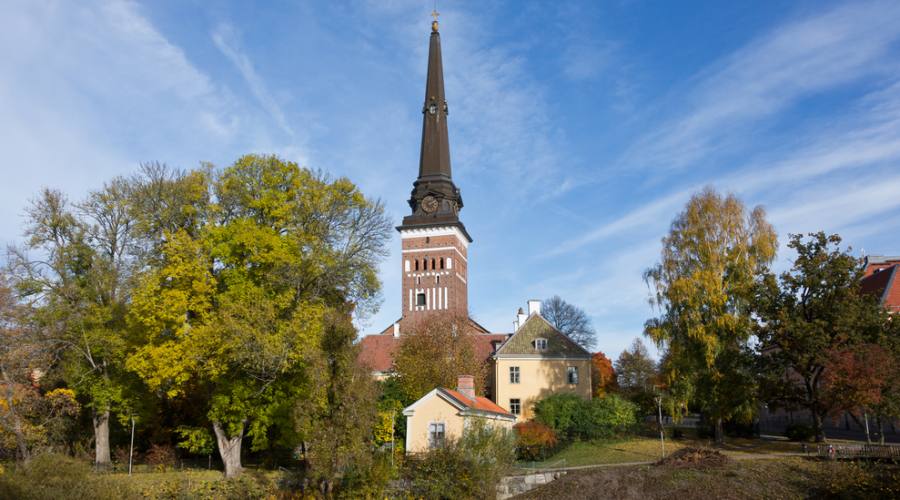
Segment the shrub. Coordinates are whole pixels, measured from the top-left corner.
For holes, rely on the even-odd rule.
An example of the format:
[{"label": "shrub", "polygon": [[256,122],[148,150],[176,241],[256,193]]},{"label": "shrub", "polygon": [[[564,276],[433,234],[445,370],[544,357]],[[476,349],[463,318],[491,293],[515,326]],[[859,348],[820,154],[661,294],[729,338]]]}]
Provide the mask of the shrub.
[{"label": "shrub", "polygon": [[787,426],[785,432],[786,437],[793,441],[810,441],[815,435],[815,431],[812,426],[806,424],[792,423]]},{"label": "shrub", "polygon": [[115,499],[136,497],[136,492],[130,491],[127,485],[111,481],[107,475],[94,474],[88,463],[58,454],[45,453],[36,456],[27,464],[20,464],[0,475],[0,498],[13,498],[22,500],[60,498],[68,500],[91,499]]},{"label": "shrub", "polygon": [[496,485],[511,466],[515,459],[514,441],[512,434],[504,430],[490,427],[479,421],[474,421],[459,440],[449,440],[444,446],[409,459],[404,468],[403,473],[410,490],[404,493],[415,498],[494,498],[496,494]]},{"label": "shrub", "polygon": [[538,422],[531,421],[520,423],[515,425],[514,429],[516,433],[516,445],[517,453],[520,459],[529,460],[543,459],[554,449],[557,444],[557,437],[552,428]]},{"label": "shrub", "polygon": [[147,465],[154,466],[159,470],[162,471],[175,467],[177,460],[176,450],[170,445],[164,445],[152,444],[144,456],[144,461]]},{"label": "shrub", "polygon": [[606,397],[587,400],[572,394],[557,394],[546,398],[535,405],[535,420],[550,427],[560,436],[570,439],[588,439],[607,438],[633,429],[637,424],[637,406],[617,395],[611,394]]}]

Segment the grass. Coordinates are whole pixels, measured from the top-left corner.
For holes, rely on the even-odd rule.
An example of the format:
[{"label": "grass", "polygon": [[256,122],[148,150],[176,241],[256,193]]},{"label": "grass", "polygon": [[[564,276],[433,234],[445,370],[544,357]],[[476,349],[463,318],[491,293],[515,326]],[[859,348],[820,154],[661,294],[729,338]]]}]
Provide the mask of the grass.
[{"label": "grass", "polygon": [[[567,445],[545,460],[537,462],[519,462],[519,468],[553,468],[655,461],[661,459],[661,448],[659,439],[638,436],[630,438],[614,440],[602,440],[590,442],[575,442]],[[780,439],[727,438],[725,445],[716,448],[733,458],[748,458],[753,455],[765,455],[783,453],[802,453],[801,443]],[[685,439],[667,439],[665,443],[666,455],[684,447],[714,447],[712,441],[708,440],[684,438]]]},{"label": "grass", "polygon": [[697,498],[737,499],[744,498],[896,498],[900,495],[900,466],[893,464],[820,461],[798,457],[787,457],[771,460],[740,460],[719,468],[677,468],[653,465],[592,469],[571,472],[547,485],[527,493],[518,498],[544,499],[567,498],[579,499],[606,498],[628,499]]}]

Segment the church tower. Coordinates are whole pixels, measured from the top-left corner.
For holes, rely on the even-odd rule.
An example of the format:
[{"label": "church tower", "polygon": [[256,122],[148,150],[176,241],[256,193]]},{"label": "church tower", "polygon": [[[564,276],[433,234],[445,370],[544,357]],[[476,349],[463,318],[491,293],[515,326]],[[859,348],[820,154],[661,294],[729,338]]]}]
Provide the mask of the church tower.
[{"label": "church tower", "polygon": [[402,247],[402,319],[413,321],[433,312],[448,312],[467,315],[467,248],[472,241],[458,215],[463,205],[460,191],[452,181],[447,120],[449,111],[445,95],[438,23],[435,17],[431,31],[425,97],[422,110],[423,124],[419,170],[408,202],[412,211],[397,228],[401,235]]}]

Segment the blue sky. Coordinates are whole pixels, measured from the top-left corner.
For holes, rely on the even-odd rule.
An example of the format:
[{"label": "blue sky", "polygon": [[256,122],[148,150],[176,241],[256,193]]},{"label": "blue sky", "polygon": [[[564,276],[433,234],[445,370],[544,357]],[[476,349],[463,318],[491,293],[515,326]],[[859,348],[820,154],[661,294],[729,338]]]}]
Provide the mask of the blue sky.
[{"label": "blue sky", "polygon": [[[748,205],[764,204],[779,234],[822,230],[840,233],[857,253],[900,254],[900,3],[803,1],[735,2],[497,2],[439,1],[454,175],[466,201],[462,217],[475,241],[470,248],[470,306],[473,316],[493,330],[509,331],[516,310],[527,299],[557,294],[588,311],[599,333],[598,348],[614,357],[641,333],[643,322],[652,315],[641,273],[658,259],[660,239],[691,194],[706,185],[737,193]],[[370,195],[384,200],[392,218],[399,223],[417,168],[431,1],[377,0],[354,2],[61,1],[7,0],[0,5],[0,147],[3,151],[0,235],[6,244],[20,241],[22,208],[44,185],[62,189],[76,199],[114,175],[135,173],[140,162],[156,160],[187,169],[207,160],[223,167],[246,152],[268,152],[354,180]],[[391,256],[383,262],[384,300],[381,311],[362,325],[365,333],[377,332],[400,315],[399,239],[394,237]],[[791,256],[783,249],[777,265],[782,269]]]}]

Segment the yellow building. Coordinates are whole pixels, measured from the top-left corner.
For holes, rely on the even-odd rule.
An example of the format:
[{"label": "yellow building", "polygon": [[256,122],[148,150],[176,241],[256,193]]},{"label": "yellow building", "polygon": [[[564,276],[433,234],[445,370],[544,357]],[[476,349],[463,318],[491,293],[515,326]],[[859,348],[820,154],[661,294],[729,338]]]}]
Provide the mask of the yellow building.
[{"label": "yellow building", "polygon": [[481,420],[492,426],[510,430],[516,421],[515,417],[486,398],[474,395],[474,377],[466,375],[461,375],[457,389],[436,388],[405,409],[402,413],[407,417],[406,453],[420,453],[441,445],[449,439],[458,439],[472,420],[476,419]]},{"label": "yellow building", "polygon": [[514,334],[499,346],[493,356],[491,382],[493,402],[516,416],[519,421],[527,420],[533,417],[533,405],[538,401],[552,394],[568,392],[579,395],[587,399],[591,399],[591,354],[553,326],[540,315],[540,301],[528,301],[529,311],[527,315],[520,311]]}]

